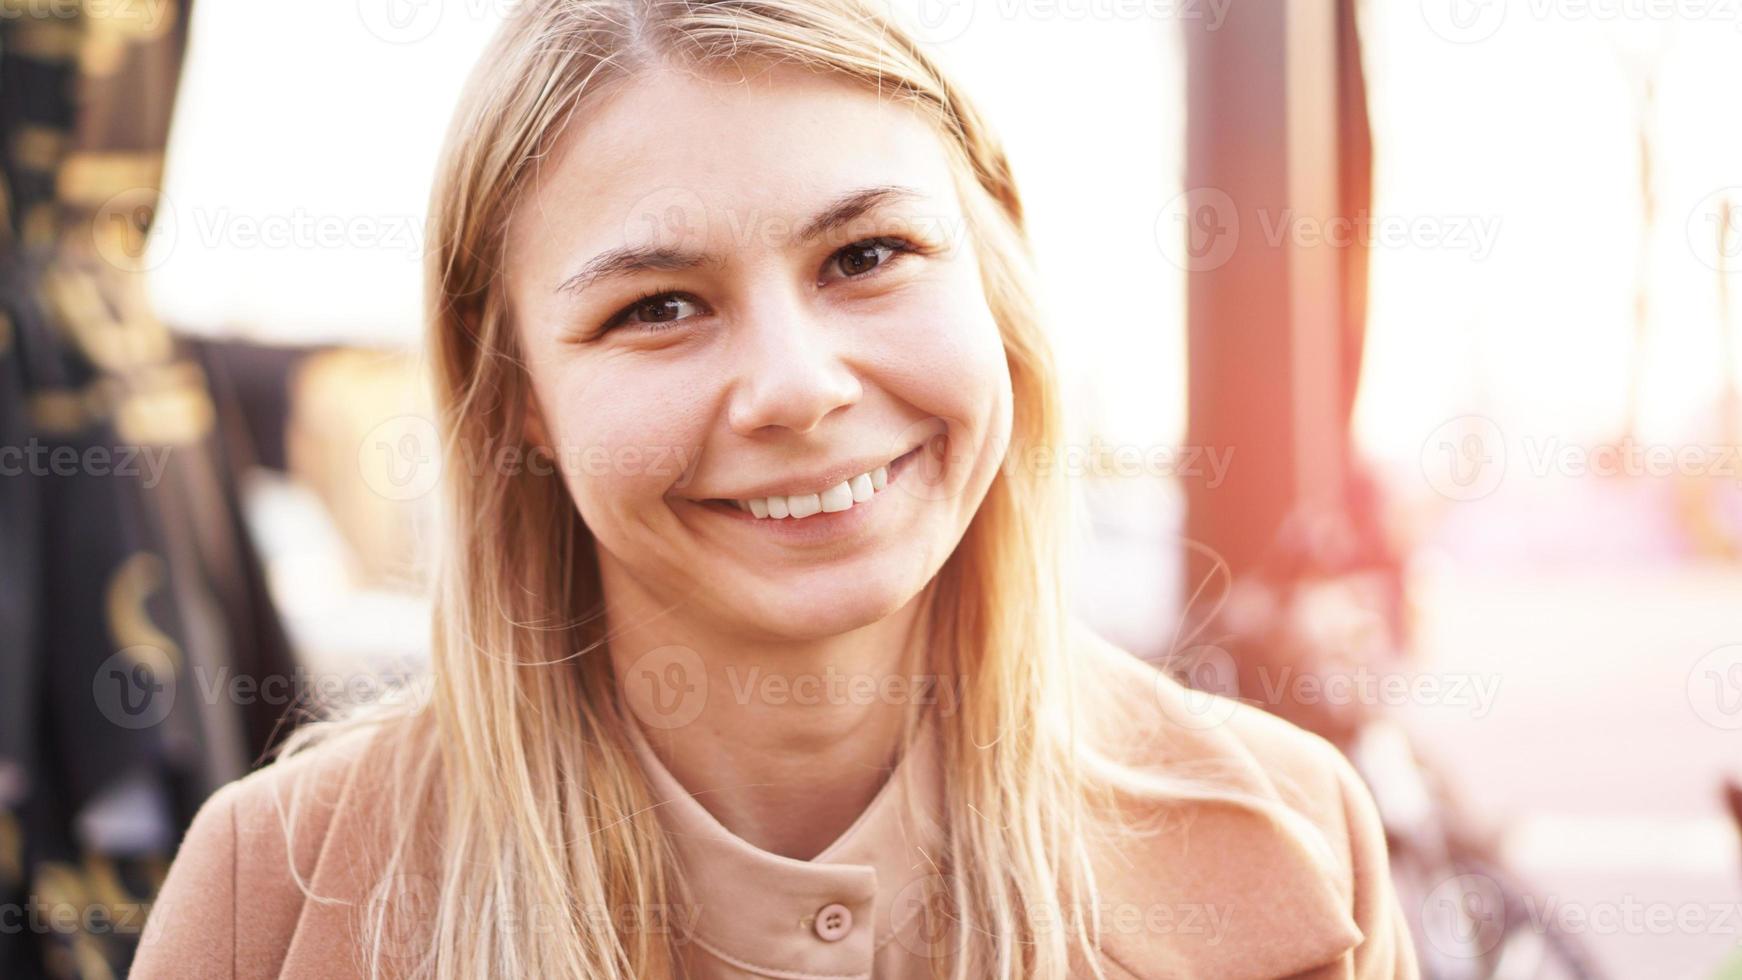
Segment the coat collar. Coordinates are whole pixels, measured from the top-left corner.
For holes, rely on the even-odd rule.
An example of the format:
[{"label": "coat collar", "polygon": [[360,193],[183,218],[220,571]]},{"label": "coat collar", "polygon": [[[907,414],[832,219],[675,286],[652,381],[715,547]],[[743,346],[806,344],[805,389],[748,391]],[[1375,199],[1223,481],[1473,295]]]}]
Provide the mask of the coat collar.
[{"label": "coat collar", "polygon": [[[1289,774],[1275,775],[1257,760],[1283,747],[1267,742],[1281,723],[1235,702],[1199,703],[1202,698],[1120,652],[1140,672],[1129,675],[1113,758],[1140,773],[1193,772],[1215,763],[1213,791],[1188,804],[1162,804],[1141,789],[1127,798],[1137,819],[1163,818],[1153,836],[1090,846],[1099,892],[1102,956],[1137,977],[1256,979],[1291,975],[1335,961],[1363,938],[1352,917],[1347,841],[1295,836],[1238,802],[1247,795],[1303,807]],[[729,832],[676,782],[637,729],[630,736],[648,777],[662,820],[691,889],[693,941],[718,958],[770,975],[867,977],[872,959],[893,939],[920,953],[928,940],[921,920],[946,842],[943,826],[943,778],[935,720],[927,719],[917,740],[859,820],[814,860],[800,861],[765,852]],[[846,939],[821,941],[813,930],[816,913],[836,902],[847,907],[855,923]],[[1341,800],[1332,789],[1332,812],[1304,811],[1311,826],[1342,826]]]},{"label": "coat collar", "polygon": [[[769,975],[825,976],[842,979],[869,976],[873,959],[912,914],[912,885],[938,873],[933,861],[945,842],[939,818],[943,801],[935,724],[928,713],[911,748],[905,752],[865,811],[845,832],[811,861],[793,859],[762,850],[730,832],[674,779],[635,724],[630,724],[630,736],[687,885],[686,938],[722,960]],[[831,940],[819,936],[818,914],[835,905],[845,906],[851,921],[845,937]]]},{"label": "coat collar", "polygon": [[[1093,851],[1099,886],[1115,915],[1104,921],[1102,951],[1139,977],[1250,979],[1291,976],[1334,962],[1364,939],[1354,920],[1353,870],[1342,788],[1326,755],[1335,749],[1253,706],[1184,688],[1166,675],[1115,649],[1113,663],[1095,665],[1122,678],[1119,736],[1110,747],[1113,759],[1156,782],[1161,775],[1200,775],[1210,789],[1192,803],[1159,803],[1164,789],[1129,794],[1137,818],[1160,819],[1161,830],[1151,837]],[[1271,801],[1304,818],[1293,834],[1243,802],[1254,798]]]}]

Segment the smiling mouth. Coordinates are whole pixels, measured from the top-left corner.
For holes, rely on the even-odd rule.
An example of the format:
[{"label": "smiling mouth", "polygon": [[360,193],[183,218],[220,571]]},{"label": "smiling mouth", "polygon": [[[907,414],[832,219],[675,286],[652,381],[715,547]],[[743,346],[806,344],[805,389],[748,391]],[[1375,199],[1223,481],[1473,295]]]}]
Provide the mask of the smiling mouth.
[{"label": "smiling mouth", "polygon": [[705,502],[711,506],[735,509],[760,520],[783,520],[800,521],[818,514],[827,514],[843,512],[873,500],[918,453],[924,444],[913,448],[890,462],[849,478],[819,493],[784,495],[742,499],[713,498]]}]

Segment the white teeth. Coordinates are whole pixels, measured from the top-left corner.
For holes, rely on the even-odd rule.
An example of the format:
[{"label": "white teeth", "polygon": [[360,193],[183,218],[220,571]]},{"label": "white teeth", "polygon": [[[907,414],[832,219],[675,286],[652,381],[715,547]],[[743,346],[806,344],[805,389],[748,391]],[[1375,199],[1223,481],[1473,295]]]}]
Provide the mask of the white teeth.
[{"label": "white teeth", "polygon": [[848,510],[854,503],[852,491],[848,483],[844,481],[823,492],[820,497],[820,505],[823,512],[830,513]]},{"label": "white teeth", "polygon": [[859,474],[818,494],[788,495],[730,501],[740,509],[748,511],[757,519],[803,518],[819,513],[833,513],[847,510],[855,505],[869,500],[888,483],[888,466],[880,466],[870,471]]},{"label": "white teeth", "polygon": [[788,504],[791,517],[796,518],[808,517],[821,511],[822,505],[818,494],[806,494],[788,496]]}]

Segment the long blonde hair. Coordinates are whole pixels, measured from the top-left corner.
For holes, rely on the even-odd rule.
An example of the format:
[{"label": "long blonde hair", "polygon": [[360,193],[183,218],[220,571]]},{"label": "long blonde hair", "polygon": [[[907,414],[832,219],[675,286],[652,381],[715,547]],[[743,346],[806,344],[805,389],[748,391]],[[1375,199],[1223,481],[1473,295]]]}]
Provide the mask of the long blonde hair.
[{"label": "long blonde hair", "polygon": [[[593,542],[559,476],[523,469],[442,481],[445,536],[437,569],[430,694],[392,719],[423,737],[397,739],[395,835],[385,874],[401,871],[414,836],[441,817],[431,937],[409,972],[429,976],[561,976],[638,980],[675,975],[675,952],[659,930],[623,927],[619,916],[554,915],[533,932],[502,921],[503,911],[669,908],[683,891],[633,754],[603,634],[601,589]],[[912,108],[933,124],[952,159],[989,306],[1001,332],[1014,394],[1010,455],[1062,443],[1058,382],[1034,298],[1022,205],[1005,155],[981,116],[914,41],[869,0],[527,0],[517,8],[476,67],[451,127],[431,198],[427,275],[428,351],[448,473],[465,473],[468,448],[531,445],[522,427],[530,393],[499,275],[507,225],[521,191],[567,121],[646,66],[664,62],[711,70],[754,62],[796,65],[850,79]],[[1063,574],[1067,497],[1060,467],[1001,466],[963,538],[930,586],[930,672],[954,679],[963,699],[937,729],[946,787],[945,902],[958,925],[935,972],[961,980],[1064,978],[1073,959],[1097,965],[1094,915],[1069,917],[1071,929],[1038,928],[1062,907],[1093,910],[1097,904],[1088,848],[1110,806],[1105,779],[1086,775],[1076,720],[1084,714],[1069,662],[1071,643]],[[372,918],[365,952],[373,975],[386,973],[386,914]],[[336,729],[331,723],[298,733],[292,750],[315,743]]]}]

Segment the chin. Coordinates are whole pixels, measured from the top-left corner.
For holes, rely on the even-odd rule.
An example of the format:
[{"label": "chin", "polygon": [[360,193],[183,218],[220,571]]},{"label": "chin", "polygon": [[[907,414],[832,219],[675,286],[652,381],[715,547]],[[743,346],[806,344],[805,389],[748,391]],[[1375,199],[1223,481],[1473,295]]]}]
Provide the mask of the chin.
[{"label": "chin", "polygon": [[879,621],[899,611],[917,596],[926,583],[922,581],[898,583],[864,575],[854,575],[849,582],[840,572],[789,585],[766,584],[754,594],[740,597],[722,596],[723,603],[749,621],[749,628],[754,632],[793,641],[816,640],[847,633]]}]

